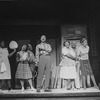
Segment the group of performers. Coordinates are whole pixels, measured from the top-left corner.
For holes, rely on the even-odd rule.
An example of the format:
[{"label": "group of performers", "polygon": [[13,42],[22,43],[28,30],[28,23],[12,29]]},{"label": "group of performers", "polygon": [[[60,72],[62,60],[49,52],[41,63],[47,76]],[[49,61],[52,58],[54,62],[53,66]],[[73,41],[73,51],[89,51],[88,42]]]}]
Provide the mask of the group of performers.
[{"label": "group of performers", "polygon": [[[22,92],[24,89],[24,84],[25,80],[27,80],[30,86],[30,90],[34,91],[37,90],[37,92],[40,92],[42,87],[43,75],[45,74],[44,92],[49,92],[51,91],[49,87],[50,78],[51,64],[52,63],[51,60],[50,53],[52,50],[51,45],[47,43],[46,42],[46,36],[44,35],[42,35],[40,41],[41,39],[41,43],[36,46],[36,52],[35,57],[32,51],[32,47],[29,43],[28,45],[24,44],[23,45],[20,51],[18,52],[17,53],[16,61],[18,62],[18,66],[15,74],[15,78],[20,80],[21,88]],[[60,63],[60,72],[59,74],[61,81],[66,89],[78,89],[82,88],[86,89],[86,82],[89,88],[91,85],[90,79],[91,79],[93,83],[95,88],[98,88],[90,65],[88,53],[89,53],[89,46],[88,46],[86,38],[82,38],[82,40],[80,40],[81,45],[77,50],[73,47],[71,46],[69,41],[64,41],[64,44],[62,50],[62,59]],[[8,89],[11,90],[11,83],[10,85],[11,73],[10,68],[9,57],[10,57],[16,52],[16,48],[12,53],[9,54],[7,48],[5,48],[5,44],[4,41],[1,41],[0,50],[0,80],[4,81],[5,80],[7,81],[8,85]],[[36,90],[34,87],[32,83],[32,76],[33,78],[32,72],[34,69],[35,64],[37,66],[38,66],[37,85]],[[2,67],[4,67],[5,64],[6,68],[4,71],[1,71]]]},{"label": "group of performers", "polygon": [[[29,44],[23,44],[23,46],[22,46],[20,51],[18,52],[17,53],[16,62],[18,62],[18,66],[15,74],[15,78],[19,80],[20,80],[21,88],[22,92],[24,89],[24,84],[25,80],[27,80],[30,86],[30,90],[34,91],[36,90],[33,85],[32,83],[32,79],[33,77],[32,73],[34,69],[34,66],[38,66],[38,70],[37,83],[37,92],[40,92],[42,86],[41,82],[42,84],[42,79],[45,72],[45,78],[44,91],[49,91],[49,87],[50,75],[51,62],[50,53],[52,49],[51,48],[50,44],[46,43],[46,36],[44,35],[42,35],[40,41],[41,39],[41,43],[36,46],[36,58],[34,55],[32,51],[32,46]],[[15,48],[13,52],[9,54],[8,51],[8,50],[5,46],[5,42],[3,41],[1,41],[0,50],[0,79],[3,85],[4,81],[6,81],[8,85],[8,90],[11,90],[11,82],[10,84],[11,76],[11,72],[10,68],[9,57],[13,55],[16,51],[16,50]]]},{"label": "group of performers", "polygon": [[90,79],[91,79],[95,88],[99,89],[99,88],[96,83],[91,66],[89,60],[89,47],[87,41],[87,39],[86,38],[82,38],[80,41],[81,45],[79,48],[75,49],[75,46],[72,46],[70,42],[66,40],[63,45],[65,46],[62,49],[62,60],[60,64],[61,68],[60,73],[60,79],[61,77],[60,84],[62,81],[63,86],[61,87],[65,87],[67,89],[79,89],[81,88],[86,89],[87,87],[91,87],[91,83]]}]

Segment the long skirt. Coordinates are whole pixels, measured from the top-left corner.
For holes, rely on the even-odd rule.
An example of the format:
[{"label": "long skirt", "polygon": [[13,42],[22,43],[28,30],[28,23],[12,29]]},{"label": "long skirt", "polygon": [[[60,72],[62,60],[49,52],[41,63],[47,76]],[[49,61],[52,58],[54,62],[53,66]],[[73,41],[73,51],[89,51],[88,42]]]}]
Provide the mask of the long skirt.
[{"label": "long skirt", "polygon": [[80,64],[81,76],[93,75],[91,74],[93,74],[90,64],[89,60],[80,60]]},{"label": "long skirt", "polygon": [[18,64],[18,67],[16,72],[16,76],[14,76],[18,79],[28,79],[32,78],[32,73],[28,63],[22,63],[22,62]]}]

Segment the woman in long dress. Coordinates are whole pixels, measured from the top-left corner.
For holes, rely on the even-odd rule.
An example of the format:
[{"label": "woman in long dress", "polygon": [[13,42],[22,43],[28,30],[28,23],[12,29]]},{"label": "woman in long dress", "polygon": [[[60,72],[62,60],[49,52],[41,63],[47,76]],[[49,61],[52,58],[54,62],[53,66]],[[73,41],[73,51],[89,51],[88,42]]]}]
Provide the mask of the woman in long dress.
[{"label": "woman in long dress", "polygon": [[91,66],[89,60],[89,54],[88,56],[89,52],[89,46],[88,46],[86,38],[82,38],[80,42],[82,44],[78,49],[78,50],[77,54],[80,61],[80,66],[81,74],[82,78],[83,88],[86,89],[86,82],[89,88],[90,87],[91,87],[90,79],[91,79],[95,88],[99,88],[98,87],[95,80],[92,69],[91,70]]},{"label": "woman in long dress", "polygon": [[[68,81],[71,81],[72,84],[71,85],[72,89],[74,89],[75,82],[76,76],[76,70],[75,61],[76,57],[75,59],[75,53],[73,49],[71,48],[70,43],[71,42],[65,41],[64,43],[64,47],[62,49],[62,53],[63,57],[61,63],[60,64],[61,68],[60,73],[60,78],[63,79],[66,85],[67,86],[68,85]],[[67,88],[69,87],[65,87]]]},{"label": "woman in long dress", "polygon": [[32,84],[32,73],[28,63],[29,59],[27,50],[27,46],[25,45],[23,45],[21,51],[20,50],[17,54],[17,60],[19,63],[17,68],[16,75],[15,77],[20,80],[21,85],[22,89],[23,92],[24,89],[24,81],[27,80],[28,80],[31,90],[35,90]]},{"label": "woman in long dress", "polygon": [[[16,50],[15,48],[13,52],[9,54],[8,50],[5,46],[5,42],[3,41],[1,41],[0,54],[0,66],[1,64],[0,69],[0,80],[2,80],[2,86],[5,80],[6,82],[7,80],[8,90],[12,89],[11,88],[11,81],[10,83],[11,77],[11,72],[10,65],[8,57],[11,57],[16,51]],[[2,71],[3,67],[2,69],[2,61],[3,62],[5,66],[5,71],[3,70],[3,73]]]}]

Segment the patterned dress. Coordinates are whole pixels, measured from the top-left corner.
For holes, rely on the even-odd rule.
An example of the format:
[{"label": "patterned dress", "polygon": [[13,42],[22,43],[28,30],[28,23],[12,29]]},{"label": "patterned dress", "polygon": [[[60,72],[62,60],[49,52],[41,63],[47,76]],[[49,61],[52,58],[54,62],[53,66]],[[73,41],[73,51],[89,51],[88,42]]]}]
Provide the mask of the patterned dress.
[{"label": "patterned dress", "polygon": [[75,79],[76,77],[76,71],[75,60],[73,60],[67,57],[66,55],[69,54],[73,56],[74,57],[75,57],[75,53],[73,49],[72,48],[68,48],[64,47],[62,50],[62,55],[63,53],[64,57],[61,62],[60,64],[61,68],[60,73],[60,78],[67,79]]},{"label": "patterned dress", "polygon": [[[0,74],[0,79],[11,79],[11,73],[10,64],[8,58],[9,53],[8,52],[7,48],[0,48],[0,65],[2,61],[5,63],[7,70],[5,72],[1,73]],[[0,67],[1,69],[1,65]]]},{"label": "patterned dress", "polygon": [[83,47],[84,46],[80,46],[78,50],[78,53],[77,54],[80,58],[80,65],[81,75],[83,76],[92,75],[93,74],[90,64],[88,55],[89,51],[89,46]]},{"label": "patterned dress", "polygon": [[[14,76],[18,79],[28,79],[32,78],[32,73],[29,66],[28,62],[27,58],[28,60],[28,53],[26,52],[21,51],[17,53],[18,59],[23,59],[23,61],[20,61],[18,65],[17,71],[16,72],[16,76]],[[26,58],[25,56],[26,54]]]}]

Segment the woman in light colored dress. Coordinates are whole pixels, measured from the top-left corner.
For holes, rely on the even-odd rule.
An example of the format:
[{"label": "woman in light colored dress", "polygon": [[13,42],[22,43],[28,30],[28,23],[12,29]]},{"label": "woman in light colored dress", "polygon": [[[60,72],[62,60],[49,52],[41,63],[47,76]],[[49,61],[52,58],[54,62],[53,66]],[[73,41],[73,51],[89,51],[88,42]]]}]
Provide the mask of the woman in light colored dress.
[{"label": "woman in light colored dress", "polygon": [[89,46],[88,46],[86,38],[82,38],[80,42],[82,44],[78,49],[77,55],[78,55],[80,62],[80,66],[81,74],[82,78],[83,88],[86,89],[86,82],[89,88],[90,87],[91,87],[90,79],[91,79],[95,88],[99,88],[98,87],[95,80],[92,69],[91,70],[91,66],[89,60],[89,54],[88,56],[89,52]]},{"label": "woman in light colored dress", "polygon": [[[71,48],[70,43],[71,42],[65,41],[64,43],[64,47],[62,49],[62,53],[63,57],[61,63],[60,64],[61,68],[60,73],[60,78],[63,79],[66,85],[67,86],[68,84],[68,80],[71,81],[72,84],[71,85],[72,89],[74,89],[75,82],[76,76],[76,68],[75,64],[77,64],[75,62],[76,58],[75,57],[75,53],[73,49]],[[69,87],[67,87],[65,87],[67,88]]]},{"label": "woman in light colored dress", "polygon": [[24,81],[27,80],[28,80],[31,90],[36,90],[33,88],[32,81],[32,73],[28,63],[29,59],[27,50],[27,46],[25,45],[23,45],[21,51],[20,50],[17,54],[17,60],[19,63],[17,68],[16,75],[15,77],[20,80],[21,85],[22,89],[23,92],[24,89]]},{"label": "woman in light colored dress", "polygon": [[5,66],[6,66],[6,70],[3,72],[1,72],[1,67],[1,65],[0,67],[0,71],[1,73],[0,74],[0,80],[2,80],[2,86],[5,80],[6,81],[7,81],[8,86],[8,90],[12,89],[11,88],[11,81],[10,83],[11,77],[11,72],[10,65],[8,57],[11,57],[16,51],[16,50],[15,48],[13,52],[9,54],[8,51],[8,50],[5,46],[5,42],[3,41],[1,41],[0,53],[0,66],[2,62],[4,62]]}]

